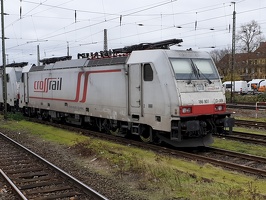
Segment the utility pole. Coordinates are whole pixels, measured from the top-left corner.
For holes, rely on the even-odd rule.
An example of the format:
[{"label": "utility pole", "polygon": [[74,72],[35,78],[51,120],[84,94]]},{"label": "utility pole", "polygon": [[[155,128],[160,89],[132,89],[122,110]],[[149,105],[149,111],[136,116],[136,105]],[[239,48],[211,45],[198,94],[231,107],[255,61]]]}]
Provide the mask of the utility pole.
[{"label": "utility pole", "polygon": [[108,47],[107,42],[108,44],[107,37],[107,29],[104,29],[104,52],[107,52],[108,51]]},{"label": "utility pole", "polygon": [[1,0],[1,17],[2,33],[2,54],[3,70],[3,92],[4,114],[4,118],[6,121],[7,117],[7,85],[6,68],[6,59],[5,46],[5,42],[4,25],[4,10],[3,1],[5,0]]},{"label": "utility pole", "polygon": [[37,47],[37,66],[40,66],[40,49],[38,44]]},{"label": "utility pole", "polygon": [[235,37],[236,21],[236,15],[235,6],[235,2],[230,2],[232,3],[234,7],[233,16],[233,22],[232,39],[232,50],[231,67],[231,93],[230,102],[232,103],[234,102],[234,98],[235,84],[233,84],[234,82],[233,83],[234,76],[235,60]]},{"label": "utility pole", "polygon": [[69,42],[67,42],[67,56],[70,56],[70,52],[69,49],[70,51],[69,46]]}]

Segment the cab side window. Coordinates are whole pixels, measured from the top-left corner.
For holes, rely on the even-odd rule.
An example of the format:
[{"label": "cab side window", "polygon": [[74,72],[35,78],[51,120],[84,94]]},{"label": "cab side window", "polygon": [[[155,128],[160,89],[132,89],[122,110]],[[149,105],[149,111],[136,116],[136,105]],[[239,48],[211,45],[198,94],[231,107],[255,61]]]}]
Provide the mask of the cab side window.
[{"label": "cab side window", "polygon": [[144,64],[143,67],[143,73],[144,81],[153,81],[153,72],[152,68],[150,64]]}]

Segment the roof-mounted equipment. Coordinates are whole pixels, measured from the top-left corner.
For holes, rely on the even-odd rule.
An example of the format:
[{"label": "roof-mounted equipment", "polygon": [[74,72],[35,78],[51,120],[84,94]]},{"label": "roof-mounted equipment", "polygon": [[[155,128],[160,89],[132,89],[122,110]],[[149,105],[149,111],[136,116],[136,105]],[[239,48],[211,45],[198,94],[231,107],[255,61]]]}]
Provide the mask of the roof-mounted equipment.
[{"label": "roof-mounted equipment", "polygon": [[43,63],[43,65],[45,65],[53,63],[60,61],[71,60],[72,58],[72,56],[64,56],[60,57],[55,57],[49,58],[45,58],[39,61]]},{"label": "roof-mounted equipment", "polygon": [[98,59],[116,57],[125,57],[129,55],[132,51],[137,50],[159,49],[169,49],[170,46],[183,42],[183,40],[181,39],[168,39],[170,40],[159,41],[161,42],[149,43],[141,43],[136,45],[128,46],[123,47],[125,48],[120,48],[114,49],[107,51],[103,51],[92,53],[94,52],[88,53],[78,53],[77,56],[78,59],[83,58],[94,59]]},{"label": "roof-mounted equipment", "polygon": [[[21,67],[21,68],[29,64],[27,63],[29,62],[21,62],[19,63],[11,63],[6,65],[6,67]],[[3,66],[0,66],[1,69]]]},{"label": "roof-mounted equipment", "polygon": [[135,45],[130,46],[126,46],[123,48],[113,49],[113,53],[130,53],[135,50],[140,50],[157,49],[169,49],[170,46],[183,42],[183,40],[181,39],[168,39],[170,40],[159,41],[161,42],[149,43],[142,43]]}]

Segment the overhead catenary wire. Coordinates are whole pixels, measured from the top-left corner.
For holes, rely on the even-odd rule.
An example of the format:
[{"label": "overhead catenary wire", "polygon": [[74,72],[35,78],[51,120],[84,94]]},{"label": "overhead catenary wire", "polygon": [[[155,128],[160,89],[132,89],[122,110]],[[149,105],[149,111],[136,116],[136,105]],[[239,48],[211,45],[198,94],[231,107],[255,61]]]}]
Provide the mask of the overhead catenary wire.
[{"label": "overhead catenary wire", "polygon": [[[108,29],[115,29],[119,28],[118,24],[121,13],[110,13],[105,11],[103,12],[98,12],[94,18],[90,18],[78,17],[77,24],[71,23],[67,25],[62,23],[62,26],[57,29],[51,29],[51,31],[44,34],[38,34],[35,38],[41,40],[45,39],[51,41],[57,41],[57,44],[51,45],[49,41],[47,45],[59,48],[61,45],[63,50],[67,40],[73,47],[78,47],[80,43],[84,42],[88,39],[94,38],[93,42],[101,43],[104,40],[94,39],[103,34],[102,33],[103,29],[96,31],[94,27],[101,27],[108,22]],[[123,11],[122,18],[123,16],[123,23],[121,23],[120,30],[122,30],[126,27],[138,24],[138,19],[132,22],[127,21],[128,17],[132,18],[138,16],[147,16],[146,23],[142,29],[142,30],[149,28],[150,32],[157,32],[161,31],[161,38],[163,31],[172,30],[175,35],[180,32],[183,37],[189,38],[189,34],[187,36],[183,35],[188,33],[191,26],[195,25],[195,21],[189,21],[178,24],[179,20],[174,20],[176,15],[180,13],[185,14],[184,12],[161,13],[153,14],[144,12],[144,11],[153,9],[153,7],[160,7],[160,4],[157,3],[139,10],[131,9],[130,12]],[[206,18],[198,17],[197,22],[197,30],[196,34],[198,38],[202,35],[208,35],[210,32],[207,26],[202,23],[232,16],[230,13],[218,16],[210,17]],[[38,18],[46,17],[45,12],[41,10],[54,9],[64,9],[64,6],[47,6],[48,1],[44,1],[38,8],[43,8],[40,10],[34,10],[28,15],[23,14],[22,21],[29,17]],[[114,43],[120,40],[121,45],[121,38],[125,39],[128,38],[136,37],[140,38],[140,36],[147,35],[149,31],[144,32],[140,29],[141,31],[133,33],[120,35],[121,37],[108,36],[109,41]],[[204,6],[198,9],[192,9],[185,12],[189,15],[195,11],[198,13],[206,13],[212,10],[228,7],[228,4],[221,6],[221,4],[215,4],[217,5]],[[150,23],[153,21],[149,16],[160,16],[161,20],[159,31],[156,27],[156,24]],[[65,20],[70,20],[71,17],[66,17],[60,16],[56,17],[52,16],[48,16],[47,18],[58,20],[58,19]],[[229,24],[223,28],[213,27],[217,33],[220,32],[224,33],[226,29],[228,30]],[[169,4],[173,7],[178,1],[162,1],[161,4],[165,3],[165,5]],[[166,25],[164,19],[171,19],[167,16],[172,16],[172,26]],[[17,41],[27,40],[27,38],[19,37],[15,36]],[[23,0],[23,4],[28,3],[37,5],[35,2]],[[76,9],[78,14],[79,12],[90,13],[90,11]],[[182,32],[181,29],[177,32],[176,26],[182,26]],[[75,33],[76,37],[71,39],[71,33]],[[80,33],[85,32],[89,33],[86,37]],[[74,9],[69,9],[68,12],[73,12]],[[168,33],[163,35],[164,37],[170,34]],[[148,38],[152,41],[155,38]],[[236,14],[241,15],[241,11]],[[43,16],[38,15],[42,12]],[[12,49],[16,48],[15,44]],[[84,24],[89,22],[89,25]],[[214,35],[216,36],[221,34],[216,34]],[[251,9],[253,13],[254,9]],[[48,49],[47,52],[51,52]],[[17,23],[16,21],[13,26]],[[62,2],[66,3],[67,1]],[[60,36],[64,35],[64,37]],[[73,21],[73,14],[72,19]]]},{"label": "overhead catenary wire", "polygon": [[[211,18],[204,20],[200,20],[202,21],[206,21],[219,18],[221,17],[213,17],[215,18]],[[99,24],[100,23],[106,22],[105,19],[104,21],[96,23],[92,25],[89,26],[95,26]],[[49,36],[48,38],[59,36],[61,35],[59,34],[60,35],[57,34],[53,36]],[[87,28],[86,26],[79,29],[79,30]],[[127,14],[124,16],[128,16],[132,14]],[[59,7],[57,6],[53,6],[57,8]],[[24,2],[28,2],[30,1],[26,1]],[[162,15],[164,14],[160,14],[160,16]],[[111,18],[110,21],[112,20]],[[66,33],[65,31],[64,34]],[[139,12],[141,12],[140,10]],[[71,32],[70,30],[69,32]],[[62,32],[61,34],[63,34]],[[120,16],[121,18],[121,15]]]},{"label": "overhead catenary wire", "polygon": [[[74,29],[74,30],[66,32],[65,30],[64,33],[57,34],[49,37],[44,38],[46,39],[48,39],[53,37],[60,36],[62,34],[71,33],[69,32],[78,31]],[[153,8],[159,6],[169,3],[169,1],[167,2],[165,2],[159,5],[152,6],[152,8]],[[142,9],[141,11],[136,11],[133,13],[141,12],[142,10],[146,10],[151,9],[151,8],[144,8],[146,9]],[[95,26],[95,25],[103,23],[103,21],[96,23],[90,26]],[[87,28],[87,26],[85,27],[79,28],[79,30],[86,28]],[[125,16],[129,16],[131,14],[125,14]],[[57,6],[53,6],[57,8],[59,7]],[[26,1],[24,2],[28,2],[30,1]],[[35,2],[30,2],[33,3]],[[41,37],[43,38],[45,37]]]}]

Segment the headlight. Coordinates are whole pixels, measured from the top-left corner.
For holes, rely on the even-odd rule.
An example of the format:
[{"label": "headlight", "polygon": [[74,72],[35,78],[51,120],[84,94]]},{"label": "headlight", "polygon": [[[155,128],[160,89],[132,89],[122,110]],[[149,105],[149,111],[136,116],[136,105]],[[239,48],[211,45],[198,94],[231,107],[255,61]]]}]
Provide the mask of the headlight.
[{"label": "headlight", "polygon": [[223,106],[221,105],[217,105],[219,106],[215,106],[215,111],[222,111],[223,110]]},{"label": "headlight", "polygon": [[187,112],[187,108],[182,108],[182,113],[186,113]]},{"label": "headlight", "polygon": [[183,107],[182,109],[182,113],[185,114],[191,113],[192,110],[191,107]]}]

